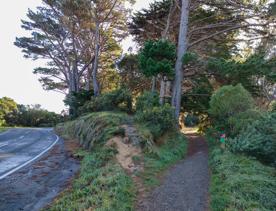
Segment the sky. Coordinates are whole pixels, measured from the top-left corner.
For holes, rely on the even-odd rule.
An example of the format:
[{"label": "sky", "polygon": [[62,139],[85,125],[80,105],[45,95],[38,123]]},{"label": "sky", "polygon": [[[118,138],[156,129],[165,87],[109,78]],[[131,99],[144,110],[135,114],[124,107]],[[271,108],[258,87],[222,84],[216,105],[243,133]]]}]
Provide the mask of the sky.
[{"label": "sky", "polygon": [[[34,61],[29,59],[25,59],[21,50],[14,45],[15,38],[28,35],[28,33],[21,28],[21,19],[26,19],[27,8],[34,9],[41,4],[41,0],[10,0],[5,2],[0,8],[0,23],[1,27],[0,32],[0,98],[6,96],[14,99],[17,103],[26,105],[41,104],[45,109],[59,113],[65,108],[63,103],[64,95],[51,91],[44,91],[38,80],[38,77],[32,73],[34,68],[43,65],[43,61]],[[137,2],[134,6],[135,11],[146,7],[155,0],[137,0]],[[129,37],[124,43],[125,47],[134,45]]]}]

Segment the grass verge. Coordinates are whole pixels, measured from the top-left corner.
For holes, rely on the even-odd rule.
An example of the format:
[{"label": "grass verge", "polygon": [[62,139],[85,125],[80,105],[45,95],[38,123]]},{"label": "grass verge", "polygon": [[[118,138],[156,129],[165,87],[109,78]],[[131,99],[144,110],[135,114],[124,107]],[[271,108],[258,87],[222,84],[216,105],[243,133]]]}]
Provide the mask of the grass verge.
[{"label": "grass verge", "polygon": [[[275,179],[276,173],[275,169],[264,165],[252,158],[241,155],[237,155],[227,151],[228,150],[223,151],[214,145],[210,145],[209,150],[210,150],[209,157],[210,165],[212,172],[210,189],[211,201],[211,211],[237,211],[241,210],[248,211],[268,211],[275,210],[276,204],[276,181]],[[212,141],[210,137],[208,141]]]},{"label": "grass verge", "polygon": [[133,210],[133,207],[135,195],[135,188],[131,179],[114,159],[116,153],[115,149],[105,145],[106,141],[111,137],[121,132],[119,125],[125,122],[127,115],[121,113],[102,112],[98,113],[95,113],[82,117],[77,120],[59,125],[56,130],[66,138],[77,139],[85,148],[91,150],[81,150],[75,155],[82,158],[81,165],[81,169],[78,177],[73,182],[71,188],[66,191],[49,207],[46,210],[58,211],[67,210],[77,211],[82,210],[110,211],[118,210],[119,211],[128,211]]},{"label": "grass verge", "polygon": [[[66,191],[62,193],[58,199],[49,207],[45,210],[56,211],[69,210],[75,211],[84,210],[107,211],[129,211],[134,210],[135,202],[135,198],[138,190],[133,180],[118,163],[115,158],[117,150],[112,147],[106,145],[107,141],[114,136],[120,135],[124,135],[125,131],[119,126],[130,123],[132,118],[123,113],[104,112],[90,114],[73,121],[58,125],[56,131],[65,138],[78,140],[86,150],[81,150],[75,154],[82,159],[81,164],[81,169],[78,177],[72,182],[72,186]],[[159,175],[170,166],[174,164],[185,156],[186,152],[187,144],[185,137],[181,134],[174,132],[166,137],[160,146],[156,146],[152,140],[152,136],[150,130],[146,128],[142,129],[138,127],[137,129],[140,134],[138,134],[141,146],[145,148],[143,157],[144,165],[144,171],[136,176],[141,177],[145,186],[149,188],[159,184]],[[134,157],[132,159],[141,159]]]}]

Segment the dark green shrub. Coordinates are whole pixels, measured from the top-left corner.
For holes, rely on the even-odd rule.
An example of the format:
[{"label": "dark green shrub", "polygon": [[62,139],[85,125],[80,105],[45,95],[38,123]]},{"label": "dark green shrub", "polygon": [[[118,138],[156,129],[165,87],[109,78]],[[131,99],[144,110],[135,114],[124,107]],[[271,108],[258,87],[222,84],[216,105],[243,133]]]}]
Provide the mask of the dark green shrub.
[{"label": "dark green shrub", "polygon": [[185,116],[184,121],[184,125],[187,127],[193,127],[199,124],[199,118],[196,116],[192,114],[187,114],[189,115]]},{"label": "dark green shrub", "polygon": [[149,108],[142,111],[137,112],[135,118],[137,122],[144,124],[149,128],[155,139],[158,138],[170,130],[174,129],[175,127],[175,121],[173,113],[174,111],[172,107],[170,105],[166,104],[167,105],[157,107]]},{"label": "dark green shrub", "polygon": [[255,121],[261,118],[264,114],[260,111],[253,109],[251,109],[244,112],[240,113],[239,113],[230,117],[227,122],[228,126],[230,129],[230,136],[234,137],[236,136],[242,131],[247,128],[247,126],[251,124]]},{"label": "dark green shrub", "polygon": [[146,41],[144,46],[139,53],[138,57],[139,65],[140,68],[145,76],[148,77],[156,76],[159,74],[168,76],[172,76],[174,74],[173,67],[174,69],[174,64],[176,57],[176,49],[175,45],[171,42],[167,40],[160,40],[156,41],[148,40],[150,41]]},{"label": "dark green shrub", "polygon": [[130,92],[126,89],[121,88],[108,93],[105,93],[97,97],[92,97],[90,101],[88,102],[80,109],[81,113],[93,112],[104,111],[108,111],[119,110],[129,112],[133,111],[132,110],[132,97]]},{"label": "dark green shrub", "polygon": [[273,164],[271,165],[276,165],[276,113],[272,113],[264,116],[250,125],[239,135],[235,138],[228,141],[229,147],[231,151],[237,153],[242,153],[251,156],[255,157],[261,161]]},{"label": "dark green shrub", "polygon": [[210,106],[209,113],[214,125],[218,127],[220,130],[224,130],[229,134],[231,129],[228,122],[229,118],[230,118],[246,111],[254,108],[254,101],[252,97],[249,92],[242,87],[242,85],[238,84],[240,85],[232,86],[233,85],[228,86],[224,86],[215,92],[211,98],[210,102]]},{"label": "dark green shrub", "polygon": [[159,106],[159,97],[157,92],[145,92],[137,98],[136,105],[136,110],[138,111],[142,111],[151,108]]},{"label": "dark green shrub", "polygon": [[79,116],[79,108],[83,106],[84,104],[90,100],[93,95],[94,95],[93,90],[88,91],[86,90],[81,90],[78,92],[74,92],[67,95],[64,101],[65,105],[68,105],[70,109],[70,111],[69,112],[72,117],[76,117]]}]

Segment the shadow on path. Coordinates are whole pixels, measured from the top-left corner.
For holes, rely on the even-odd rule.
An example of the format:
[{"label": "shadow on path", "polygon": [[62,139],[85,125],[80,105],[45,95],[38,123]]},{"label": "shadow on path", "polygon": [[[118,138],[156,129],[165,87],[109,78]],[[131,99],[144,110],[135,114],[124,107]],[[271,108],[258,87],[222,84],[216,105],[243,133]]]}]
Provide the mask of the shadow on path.
[{"label": "shadow on path", "polygon": [[189,141],[187,156],[187,158],[181,161],[169,170],[165,175],[162,184],[151,192],[145,201],[137,206],[137,211],[202,211],[208,210],[208,196],[209,180],[208,157],[208,147],[204,138],[196,134],[189,134],[187,137]]}]

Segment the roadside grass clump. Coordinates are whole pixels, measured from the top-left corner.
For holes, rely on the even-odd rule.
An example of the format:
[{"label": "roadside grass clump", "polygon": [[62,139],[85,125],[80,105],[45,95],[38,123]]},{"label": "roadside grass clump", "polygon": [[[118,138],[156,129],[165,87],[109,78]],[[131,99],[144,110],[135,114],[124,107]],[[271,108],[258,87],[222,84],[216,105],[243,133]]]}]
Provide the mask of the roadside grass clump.
[{"label": "roadside grass clump", "polygon": [[129,176],[124,171],[118,163],[113,159],[116,153],[116,149],[105,147],[97,147],[91,152],[81,150],[75,155],[82,157],[81,168],[78,178],[74,180],[71,189],[63,193],[47,210],[54,211],[69,210],[74,211],[87,210],[91,208],[96,211],[112,211],[116,210],[129,211],[133,210],[134,196],[135,191],[133,182]]},{"label": "roadside grass clump", "polygon": [[84,148],[89,150],[93,149],[93,148],[96,143],[104,145],[106,141],[116,135],[124,135],[124,130],[120,126],[128,121],[128,117],[127,114],[118,112],[119,113],[109,112],[98,112],[96,113],[92,113],[85,116],[81,117],[76,120],[60,124],[56,127],[56,131],[60,134],[67,138],[72,138],[77,139]]},{"label": "roadside grass clump", "polygon": [[[276,182],[275,178],[276,174],[275,168],[269,167],[250,157],[234,154],[226,150],[224,151],[220,149],[213,144],[211,144],[210,147],[209,162],[212,172],[210,188],[211,202],[211,210],[216,211],[235,211],[244,210],[248,211],[255,210],[270,211],[275,209],[276,205]],[[214,143],[213,139],[211,143]]]},{"label": "roadside grass clump", "polygon": [[96,113],[90,114],[73,121],[58,125],[57,129],[55,130],[65,138],[70,139],[77,139],[87,150],[82,149],[75,153],[75,156],[81,158],[81,168],[79,174],[74,180],[71,187],[67,191],[63,192],[60,196],[47,210],[55,211],[66,210],[78,211],[82,210],[111,211],[115,210],[122,211],[129,211],[133,210],[135,195],[135,188],[132,179],[116,161],[115,156],[117,154],[117,150],[113,147],[106,144],[109,139],[114,136],[125,133],[119,126],[127,121],[127,115],[122,113],[102,112]]},{"label": "roadside grass clump", "polygon": [[176,133],[174,132],[170,134],[168,134],[168,137],[165,137],[165,141],[158,147],[156,147],[154,152],[145,152],[144,157],[144,172],[143,172],[139,175],[143,180],[146,187],[151,188],[159,184],[159,181],[158,176],[165,170],[169,167],[173,165],[178,161],[184,158],[187,150],[187,141],[184,135],[180,133]]}]

